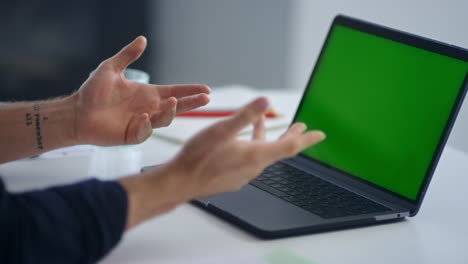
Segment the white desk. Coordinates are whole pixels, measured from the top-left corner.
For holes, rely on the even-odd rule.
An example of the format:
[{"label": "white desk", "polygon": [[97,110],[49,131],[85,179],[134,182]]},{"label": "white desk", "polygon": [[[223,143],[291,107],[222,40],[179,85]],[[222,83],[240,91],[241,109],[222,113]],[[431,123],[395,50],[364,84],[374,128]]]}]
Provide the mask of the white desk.
[{"label": "white desk", "polygon": [[[216,256],[234,256],[240,254],[263,254],[279,248],[288,248],[301,255],[308,257],[315,263],[468,263],[468,230],[467,221],[468,197],[466,189],[468,188],[468,155],[449,147],[446,147],[420,212],[416,217],[398,223],[308,235],[269,241],[260,240],[220,219],[189,204],[183,205],[168,214],[145,223],[126,234],[118,247],[101,263],[165,263],[178,260],[182,262]],[[93,158],[88,156],[57,159],[28,159],[0,165],[0,174],[10,190],[22,190],[70,182],[85,178],[93,164]],[[173,156],[181,146],[158,139],[152,138],[142,145],[119,149],[124,153],[130,151],[141,154],[141,159],[136,161],[138,167],[163,162]]]}]

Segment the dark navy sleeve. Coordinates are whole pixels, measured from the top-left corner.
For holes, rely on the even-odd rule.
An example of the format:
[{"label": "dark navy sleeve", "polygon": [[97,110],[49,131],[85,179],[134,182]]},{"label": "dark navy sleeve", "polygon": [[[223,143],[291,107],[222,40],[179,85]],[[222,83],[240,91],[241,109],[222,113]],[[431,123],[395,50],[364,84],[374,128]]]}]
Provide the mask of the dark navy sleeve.
[{"label": "dark navy sleeve", "polygon": [[127,198],[125,190],[116,182],[93,179],[69,185],[56,187],[43,190],[13,194],[6,191],[2,181],[0,179],[0,263],[94,263],[107,254],[120,240],[125,229],[127,210]]}]

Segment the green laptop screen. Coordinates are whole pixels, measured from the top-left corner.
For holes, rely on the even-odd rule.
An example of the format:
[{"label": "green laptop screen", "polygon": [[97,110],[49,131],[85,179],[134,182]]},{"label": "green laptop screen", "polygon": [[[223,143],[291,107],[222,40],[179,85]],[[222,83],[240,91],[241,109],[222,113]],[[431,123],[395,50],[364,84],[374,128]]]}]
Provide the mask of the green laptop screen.
[{"label": "green laptop screen", "polygon": [[309,129],[321,129],[327,134],[327,139],[321,143],[305,150],[302,154],[412,200],[416,199],[456,99],[468,70],[468,66],[466,62],[339,25],[335,25],[332,29],[299,108],[295,120],[306,123]]}]

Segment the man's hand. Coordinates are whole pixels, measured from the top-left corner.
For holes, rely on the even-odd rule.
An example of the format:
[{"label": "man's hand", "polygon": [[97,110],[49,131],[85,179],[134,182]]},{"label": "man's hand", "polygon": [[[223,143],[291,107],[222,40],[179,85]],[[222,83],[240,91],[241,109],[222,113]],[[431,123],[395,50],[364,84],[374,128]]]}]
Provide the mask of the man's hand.
[{"label": "man's hand", "polygon": [[[277,141],[267,142],[264,139],[265,132],[263,115],[268,106],[267,98],[259,98],[245,107],[233,117],[221,121],[202,131],[189,140],[175,158],[165,164],[145,173],[121,179],[120,183],[126,189],[129,201],[129,207],[127,219],[127,230],[145,220],[165,212],[180,204],[198,197],[203,197],[229,191],[236,191],[260,174],[263,169],[278,160],[296,155],[300,151],[323,140],[326,136],[320,131],[313,131],[305,132],[306,126],[300,123],[293,124]],[[236,136],[244,127],[254,124],[253,136],[251,141],[239,140]]]},{"label": "man's hand", "polygon": [[[189,200],[197,197],[201,197],[229,191],[236,191],[260,174],[264,168],[278,160],[293,156],[305,148],[317,143],[326,137],[322,131],[313,131],[305,132],[306,126],[302,123],[297,123],[291,126],[276,142],[265,142],[265,130],[263,113],[267,110],[268,102],[265,98],[259,98],[243,108],[243,109],[233,117],[220,122],[204,130],[187,142],[182,150],[170,164],[177,173],[177,177],[182,178],[181,182],[185,187],[185,198]],[[251,141],[240,140],[236,137],[242,129],[251,124],[255,125]]]},{"label": "man's hand", "polygon": [[175,114],[183,112],[205,105],[209,102],[208,96],[210,89],[204,85],[153,85],[134,82],[125,79],[123,75],[124,69],[141,55],[146,46],[146,38],[139,37],[114,56],[101,63],[95,71],[81,87],[77,92],[70,96],[53,100],[5,104],[0,106],[0,126],[3,130],[0,134],[0,144],[4,150],[0,155],[0,163],[35,155],[57,148],[80,144],[111,145],[136,144],[142,142],[152,134],[152,128],[166,126],[170,124]]},{"label": "man's hand", "polygon": [[208,96],[210,89],[204,85],[157,85],[145,84],[126,80],[123,75],[125,68],[140,57],[146,46],[146,38],[140,36],[114,56],[102,62],[96,70],[77,92],[72,96],[76,103],[75,127],[77,142],[82,143],[100,145],[117,145],[141,143],[151,135],[152,129],[169,125],[176,114],[184,112],[205,105],[209,102]]}]

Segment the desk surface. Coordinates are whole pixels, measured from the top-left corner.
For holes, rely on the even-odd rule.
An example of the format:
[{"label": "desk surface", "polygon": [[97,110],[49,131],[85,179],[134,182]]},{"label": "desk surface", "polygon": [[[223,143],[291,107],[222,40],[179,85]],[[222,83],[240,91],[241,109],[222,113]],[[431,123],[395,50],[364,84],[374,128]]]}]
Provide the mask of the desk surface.
[{"label": "desk surface", "polygon": [[[126,234],[120,244],[102,263],[148,263],[155,260],[159,263],[176,260],[187,260],[212,256],[234,256],[242,253],[267,252],[280,248],[288,248],[319,263],[372,263],[376,261],[383,263],[468,263],[467,247],[468,243],[468,229],[466,225],[468,196],[466,195],[468,164],[468,155],[447,146],[444,152],[420,212],[416,217],[398,223],[360,228],[268,241],[259,240],[239,229],[219,219],[188,204],[183,205],[170,213],[147,222]],[[93,162],[92,156],[88,156],[53,159],[24,160],[0,165],[0,173],[10,190],[21,190],[47,186],[53,184],[70,182],[84,178]],[[140,165],[148,165],[166,160],[176,152],[179,146],[156,139],[151,139],[139,146],[120,149],[124,152],[132,151],[141,153]]]},{"label": "desk surface", "polygon": [[[260,240],[220,219],[189,204],[184,204],[170,213],[149,221],[127,233],[121,242],[101,263],[171,263],[176,260],[187,264],[194,259],[202,259],[215,256],[236,256],[240,254],[263,254],[281,248],[289,249],[318,263],[468,263],[468,228],[466,224],[468,197],[466,190],[468,183],[468,155],[446,146],[420,212],[417,216],[397,223],[322,233],[268,241]],[[172,157],[181,146],[160,139],[152,138],[140,145],[128,147],[98,148],[90,155],[43,159],[27,159],[0,165],[0,173],[10,191],[23,190],[71,182],[82,179],[94,172],[102,178],[115,176],[106,174],[106,170],[116,169],[116,164],[131,164],[120,170],[128,173],[137,172],[140,167],[163,162]],[[112,165],[107,167],[102,164]]]}]

